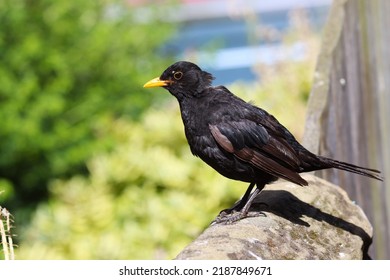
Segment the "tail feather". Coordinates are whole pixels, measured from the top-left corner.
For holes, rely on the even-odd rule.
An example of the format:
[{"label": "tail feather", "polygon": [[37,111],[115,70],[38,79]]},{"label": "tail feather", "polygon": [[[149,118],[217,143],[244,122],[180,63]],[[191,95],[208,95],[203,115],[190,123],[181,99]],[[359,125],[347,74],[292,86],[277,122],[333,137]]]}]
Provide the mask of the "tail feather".
[{"label": "tail feather", "polygon": [[327,164],[330,168],[336,168],[342,170],[343,170],[361,175],[375,179],[382,181],[383,181],[384,178],[379,174],[381,173],[379,170],[363,167],[348,163],[328,158],[324,157],[319,157],[323,163]]}]

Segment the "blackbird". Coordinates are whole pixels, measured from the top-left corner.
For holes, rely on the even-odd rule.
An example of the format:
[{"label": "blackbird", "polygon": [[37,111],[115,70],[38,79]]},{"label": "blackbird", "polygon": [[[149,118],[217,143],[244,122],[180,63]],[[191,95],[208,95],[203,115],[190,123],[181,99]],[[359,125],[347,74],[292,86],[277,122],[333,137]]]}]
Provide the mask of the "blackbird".
[{"label": "blackbird", "polygon": [[194,63],[183,61],[179,61],[168,67],[160,77],[151,80],[144,85],[145,88],[156,87],[162,87],[168,90],[178,100],[187,140],[193,155],[197,156],[225,177],[251,183],[241,200],[231,208],[222,211],[216,219],[215,223],[231,223],[248,216],[249,209],[254,199],[267,184],[281,178],[302,186],[308,185],[307,181],[302,178],[298,173],[330,168],[335,168],[382,180],[378,170],[366,168],[316,155],[305,149],[283,125],[279,123],[277,119],[264,110],[244,101],[232,93],[224,86],[211,86],[213,77],[210,73],[203,71]]}]

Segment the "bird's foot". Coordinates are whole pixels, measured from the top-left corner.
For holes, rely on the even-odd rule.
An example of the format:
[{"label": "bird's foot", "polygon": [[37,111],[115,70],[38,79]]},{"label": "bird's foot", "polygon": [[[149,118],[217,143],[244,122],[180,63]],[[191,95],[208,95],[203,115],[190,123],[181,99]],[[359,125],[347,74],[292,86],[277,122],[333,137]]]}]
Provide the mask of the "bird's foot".
[{"label": "bird's foot", "polygon": [[250,217],[266,216],[266,214],[262,212],[249,212],[237,211],[229,209],[225,209],[227,210],[222,210],[218,216],[212,221],[211,225],[220,224],[226,224],[224,225],[232,224],[242,219]]},{"label": "bird's foot", "polygon": [[[220,224],[232,224],[237,221],[248,217],[253,217],[262,216],[266,217],[266,214],[263,212],[250,212],[243,209],[237,204],[232,207],[227,209],[222,210],[219,214],[211,223],[211,225]],[[268,203],[260,202],[255,204],[259,205],[257,206],[264,205],[266,209],[267,208],[269,207]]]}]

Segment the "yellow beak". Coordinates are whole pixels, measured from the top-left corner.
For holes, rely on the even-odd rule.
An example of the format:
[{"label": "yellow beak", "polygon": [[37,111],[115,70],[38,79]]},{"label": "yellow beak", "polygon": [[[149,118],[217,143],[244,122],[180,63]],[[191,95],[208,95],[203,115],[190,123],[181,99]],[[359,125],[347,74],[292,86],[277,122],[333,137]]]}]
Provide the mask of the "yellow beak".
[{"label": "yellow beak", "polygon": [[160,78],[156,77],[158,78],[155,78],[151,80],[146,83],[145,83],[143,87],[145,88],[158,87],[168,86],[170,83],[170,81],[164,80],[160,80]]}]

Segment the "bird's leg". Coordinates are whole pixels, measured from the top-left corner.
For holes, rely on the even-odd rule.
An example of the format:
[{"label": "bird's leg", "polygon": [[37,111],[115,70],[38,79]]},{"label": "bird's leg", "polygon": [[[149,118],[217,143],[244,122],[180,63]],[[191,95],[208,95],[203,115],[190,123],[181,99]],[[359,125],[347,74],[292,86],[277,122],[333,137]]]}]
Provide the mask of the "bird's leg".
[{"label": "bird's leg", "polygon": [[251,216],[258,216],[260,213],[256,213],[253,215],[248,215],[251,206],[254,200],[264,187],[264,183],[263,185],[256,184],[257,186],[255,190],[251,193],[254,183],[251,183],[243,197],[241,201],[235,204],[232,208],[228,209],[231,212],[226,212],[222,211],[218,216],[211,224],[219,223],[230,224],[246,217]]},{"label": "bird's leg", "polygon": [[226,215],[231,213],[235,211],[239,211],[244,207],[248,200],[252,190],[255,185],[255,183],[250,183],[243,197],[238,201],[230,208],[222,210],[219,215]]}]

